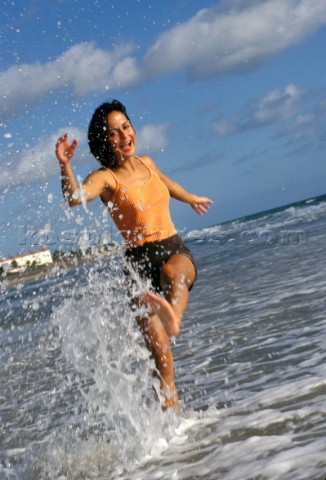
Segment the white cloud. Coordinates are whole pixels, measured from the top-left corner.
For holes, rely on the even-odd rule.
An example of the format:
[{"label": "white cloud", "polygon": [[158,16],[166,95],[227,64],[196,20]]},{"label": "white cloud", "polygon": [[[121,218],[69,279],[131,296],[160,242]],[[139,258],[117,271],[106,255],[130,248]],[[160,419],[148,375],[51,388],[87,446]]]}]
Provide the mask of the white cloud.
[{"label": "white cloud", "polygon": [[2,154],[2,174],[0,178],[0,187],[2,190],[11,189],[23,184],[30,184],[46,180],[55,174],[59,175],[59,169],[58,162],[55,156],[55,145],[57,140],[65,131],[69,131],[71,139],[77,137],[79,140],[78,150],[79,148],[79,159],[81,156],[82,146],[84,142],[83,139],[84,134],[80,130],[71,128],[65,130],[61,129],[47,138],[40,138],[37,144],[33,147],[28,147],[19,154],[15,152],[6,156]]},{"label": "white cloud", "polygon": [[82,96],[92,91],[112,91],[133,86],[168,73],[185,70],[193,80],[222,75],[234,71],[244,71],[256,68],[270,57],[285,49],[302,41],[326,22],[325,0],[225,0],[217,7],[200,10],[194,17],[161,34],[139,63],[133,55],[134,48],[131,44],[122,45],[112,50],[99,49],[94,43],[81,43],[73,46],[55,60],[44,63],[15,65],[0,74],[0,93],[4,106],[0,113],[2,119],[23,112],[27,106],[40,100],[51,92],[70,89],[77,96]]},{"label": "white cloud", "polygon": [[213,131],[220,136],[246,131],[281,122],[293,118],[298,114],[302,99],[304,95],[295,85],[291,84],[285,87],[284,91],[276,90],[269,92],[261,99],[251,104],[251,109],[246,109],[231,120],[221,119],[213,123]]},{"label": "white cloud", "polygon": [[270,92],[258,103],[257,110],[254,114],[253,118],[250,123],[261,125],[268,124],[289,118],[293,116],[299,104],[302,97],[302,94],[296,86],[290,83],[283,92],[276,90]]},{"label": "white cloud", "polygon": [[5,103],[0,117],[5,118],[23,111],[28,105],[38,101],[51,92],[67,89],[72,89],[77,96],[82,96],[92,91],[118,88],[135,82],[139,75],[135,62],[128,56],[133,48],[129,45],[122,46],[112,52],[97,48],[93,43],[81,43],[70,48],[55,60],[44,64],[36,63],[30,65],[26,64],[10,67],[7,71],[0,73],[0,96]]},{"label": "white cloud", "polygon": [[283,91],[275,90],[269,92],[261,99],[251,102],[239,112],[232,119],[222,119],[214,122],[212,128],[214,133],[220,136],[224,136],[248,131],[267,126],[274,126],[273,139],[286,139],[286,145],[294,145],[312,139],[314,147],[324,148],[325,136],[324,138],[325,124],[326,108],[322,108],[325,94],[324,90],[301,91],[297,86],[290,84]]},{"label": "white cloud", "polygon": [[254,68],[276,53],[301,41],[308,35],[312,33],[326,22],[325,0],[263,0],[247,2],[249,0],[227,0],[219,8],[203,9],[188,21],[181,24],[162,34],[148,52],[144,59],[144,66],[149,77],[185,69],[193,80],[213,76],[217,76],[227,72],[238,70],[246,70]]},{"label": "white cloud", "polygon": [[141,129],[137,135],[137,142],[139,150],[141,151],[145,150],[147,154],[148,153],[157,152],[163,150],[168,144],[167,131],[169,124],[167,123],[158,124],[146,125]]},{"label": "white cloud", "polygon": [[224,120],[220,120],[213,123],[213,130],[217,135],[224,136],[229,135],[235,132],[237,128],[237,122],[236,120],[230,121]]},{"label": "white cloud", "polygon": [[121,88],[131,86],[135,84],[141,80],[141,75],[140,71],[136,65],[136,59],[129,56],[121,61],[114,67],[111,80],[112,84],[118,88]]}]

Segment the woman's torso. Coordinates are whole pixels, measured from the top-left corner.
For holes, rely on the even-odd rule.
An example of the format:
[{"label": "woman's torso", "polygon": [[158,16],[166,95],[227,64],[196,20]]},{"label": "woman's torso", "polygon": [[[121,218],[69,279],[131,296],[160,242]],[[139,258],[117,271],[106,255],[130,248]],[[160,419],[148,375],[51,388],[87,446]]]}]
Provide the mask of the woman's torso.
[{"label": "woman's torso", "polygon": [[114,171],[107,169],[103,170],[107,187],[105,191],[101,196],[102,200],[108,208],[111,216],[123,237],[128,248],[132,248],[143,244],[147,242],[165,239],[175,234],[176,230],[171,219],[169,208],[170,195],[168,189],[157,173],[146,164],[145,160],[139,157],[135,157],[136,161],[132,173],[127,169],[121,168]]}]

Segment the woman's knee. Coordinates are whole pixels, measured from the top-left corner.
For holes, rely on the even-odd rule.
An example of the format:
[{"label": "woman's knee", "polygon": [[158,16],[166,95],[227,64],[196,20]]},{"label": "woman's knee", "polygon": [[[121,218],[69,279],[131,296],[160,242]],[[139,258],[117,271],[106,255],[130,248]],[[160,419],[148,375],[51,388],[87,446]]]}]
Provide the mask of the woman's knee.
[{"label": "woman's knee", "polygon": [[166,280],[175,280],[178,274],[177,274],[175,266],[168,263],[165,263],[161,268],[161,279]]},{"label": "woman's knee", "polygon": [[195,270],[193,264],[186,257],[185,261],[177,263],[175,262],[168,262],[164,264],[161,268],[161,284],[168,284],[173,285],[174,282],[180,287],[184,285],[188,287],[192,284],[195,278]]}]

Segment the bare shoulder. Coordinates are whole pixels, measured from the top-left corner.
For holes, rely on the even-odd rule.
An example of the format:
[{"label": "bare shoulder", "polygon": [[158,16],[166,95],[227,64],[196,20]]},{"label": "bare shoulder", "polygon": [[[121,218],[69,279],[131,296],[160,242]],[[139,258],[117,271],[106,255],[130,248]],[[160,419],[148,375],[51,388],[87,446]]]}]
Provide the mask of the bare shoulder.
[{"label": "bare shoulder", "polygon": [[168,185],[171,181],[167,175],[163,173],[152,158],[146,155],[144,155],[140,157],[143,162],[150,168],[158,174],[158,175],[165,184]]},{"label": "bare shoulder", "polygon": [[101,168],[99,169],[94,171],[89,174],[86,178],[84,182],[84,184],[92,184],[99,187],[99,188],[106,189],[114,191],[116,187],[116,181],[112,173],[109,169],[105,168]]},{"label": "bare shoulder", "polygon": [[150,157],[146,155],[142,155],[138,157],[147,165],[145,166],[147,166],[152,169],[158,172],[159,172],[159,169],[154,160]]}]

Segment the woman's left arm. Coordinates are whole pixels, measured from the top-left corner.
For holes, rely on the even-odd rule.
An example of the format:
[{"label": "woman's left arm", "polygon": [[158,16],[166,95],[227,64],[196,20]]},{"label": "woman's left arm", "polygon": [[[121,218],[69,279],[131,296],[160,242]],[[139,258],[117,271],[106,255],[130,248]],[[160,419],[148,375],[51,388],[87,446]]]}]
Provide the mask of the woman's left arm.
[{"label": "woman's left arm", "polygon": [[194,209],[197,214],[202,215],[207,212],[211,204],[213,204],[213,201],[206,197],[196,195],[187,191],[179,184],[171,179],[162,172],[151,158],[146,156],[144,159],[150,168],[157,172],[159,176],[164,183],[167,187],[171,196],[172,197],[180,201],[187,203]]}]

